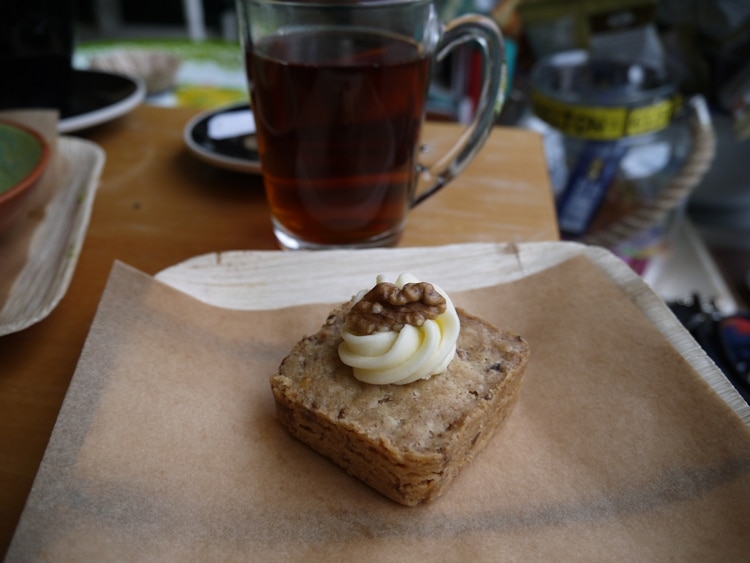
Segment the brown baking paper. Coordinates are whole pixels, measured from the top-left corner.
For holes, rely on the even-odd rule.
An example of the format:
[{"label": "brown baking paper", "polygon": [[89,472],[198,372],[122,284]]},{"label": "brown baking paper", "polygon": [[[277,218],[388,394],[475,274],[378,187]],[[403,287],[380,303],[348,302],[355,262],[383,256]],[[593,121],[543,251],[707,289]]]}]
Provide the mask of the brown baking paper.
[{"label": "brown baking paper", "polygon": [[533,355],[518,405],[505,426],[436,503],[411,509],[394,504],[288,436],[276,422],[268,378],[297,339],[318,329],[330,305],[317,305],[262,312],[229,311],[202,304],[122,264],[115,265],[10,552],[8,560],[135,560],[309,560],[372,561],[430,560],[721,561],[746,560],[750,554],[750,433],[739,417],[718,397],[630,300],[587,258],[579,257],[515,282],[454,294],[455,303],[528,338]]}]

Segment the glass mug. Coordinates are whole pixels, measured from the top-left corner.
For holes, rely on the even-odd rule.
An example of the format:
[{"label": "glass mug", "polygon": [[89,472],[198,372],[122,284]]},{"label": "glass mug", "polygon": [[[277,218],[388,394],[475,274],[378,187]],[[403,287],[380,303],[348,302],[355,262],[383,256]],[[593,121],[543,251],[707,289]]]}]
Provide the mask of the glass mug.
[{"label": "glass mug", "polygon": [[[262,173],[276,238],[284,249],[364,248],[394,245],[401,236],[409,210],[449,183],[477,154],[492,128],[502,100],[505,72],[503,39],[494,21],[479,15],[465,15],[442,26],[431,0],[236,0],[255,122]],[[420,165],[421,131],[433,63],[467,42],[477,46],[482,58],[482,89],[475,116],[450,151],[431,166]]]}]

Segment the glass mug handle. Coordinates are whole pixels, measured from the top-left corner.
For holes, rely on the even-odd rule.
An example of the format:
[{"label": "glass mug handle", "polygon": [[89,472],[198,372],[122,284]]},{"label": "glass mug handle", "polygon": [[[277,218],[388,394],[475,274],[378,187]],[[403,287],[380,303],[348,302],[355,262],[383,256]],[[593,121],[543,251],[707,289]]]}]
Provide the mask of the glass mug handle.
[{"label": "glass mug handle", "polygon": [[434,194],[457,176],[479,152],[490,133],[496,118],[503,104],[506,75],[504,40],[495,22],[488,17],[472,14],[468,14],[450,21],[444,26],[442,38],[438,46],[436,60],[440,61],[456,48],[467,43],[472,43],[478,46],[482,59],[482,87],[477,107],[472,120],[451,149],[431,166],[418,165],[422,184],[430,184],[416,191],[409,207],[413,208]]}]

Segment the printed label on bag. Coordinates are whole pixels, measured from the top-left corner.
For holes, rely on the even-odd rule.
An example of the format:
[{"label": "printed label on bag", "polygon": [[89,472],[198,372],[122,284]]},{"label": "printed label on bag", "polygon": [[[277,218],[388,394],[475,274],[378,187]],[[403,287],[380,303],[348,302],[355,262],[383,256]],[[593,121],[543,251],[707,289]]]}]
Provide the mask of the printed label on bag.
[{"label": "printed label on bag", "polygon": [[558,101],[536,92],[532,94],[532,107],[535,115],[568,136],[598,141],[610,141],[629,136],[640,135],[661,130],[668,126],[680,101],[675,98],[663,99],[649,105],[631,108],[575,105]]}]

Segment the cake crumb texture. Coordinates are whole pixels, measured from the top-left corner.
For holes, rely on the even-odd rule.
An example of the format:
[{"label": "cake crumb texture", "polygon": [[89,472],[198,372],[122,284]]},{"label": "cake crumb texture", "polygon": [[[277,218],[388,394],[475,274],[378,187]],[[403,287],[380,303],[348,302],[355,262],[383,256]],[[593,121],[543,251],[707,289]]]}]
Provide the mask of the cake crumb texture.
[{"label": "cake crumb texture", "polygon": [[396,502],[411,506],[436,499],[455,476],[483,447],[512,410],[519,394],[523,375],[530,353],[528,343],[521,337],[499,329],[458,308],[461,327],[456,354],[445,373],[404,385],[372,385],[358,381],[338,356],[341,328],[351,302],[334,309],[318,332],[299,341],[270,380],[278,418],[291,434],[353,475]]}]

